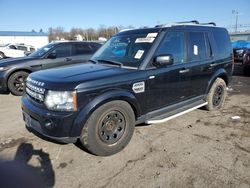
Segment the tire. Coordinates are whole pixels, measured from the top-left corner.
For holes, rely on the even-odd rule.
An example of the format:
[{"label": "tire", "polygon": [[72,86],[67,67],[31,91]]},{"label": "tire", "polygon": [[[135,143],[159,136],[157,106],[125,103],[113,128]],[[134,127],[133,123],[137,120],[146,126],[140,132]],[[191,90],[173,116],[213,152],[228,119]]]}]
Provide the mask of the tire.
[{"label": "tire", "polygon": [[9,77],[8,82],[8,88],[13,95],[19,96],[23,95],[25,87],[25,83],[27,76],[28,78],[29,73],[24,71],[19,71],[14,73]]},{"label": "tire", "polygon": [[133,135],[135,123],[135,119],[134,112],[130,105],[126,101],[112,101],[105,104],[101,106],[93,112],[85,124],[81,132],[80,141],[84,148],[91,153],[96,155],[103,156],[108,156],[116,153],[122,150],[128,144],[131,139]]},{"label": "tire", "polygon": [[206,109],[210,111],[215,110],[221,109],[224,105],[227,93],[226,84],[224,80],[220,78],[217,78],[214,82],[212,86],[209,91],[208,96],[207,94],[206,100],[208,103],[205,107]]},{"label": "tire", "polygon": [[5,57],[4,53],[0,52],[0,60],[5,58]]}]

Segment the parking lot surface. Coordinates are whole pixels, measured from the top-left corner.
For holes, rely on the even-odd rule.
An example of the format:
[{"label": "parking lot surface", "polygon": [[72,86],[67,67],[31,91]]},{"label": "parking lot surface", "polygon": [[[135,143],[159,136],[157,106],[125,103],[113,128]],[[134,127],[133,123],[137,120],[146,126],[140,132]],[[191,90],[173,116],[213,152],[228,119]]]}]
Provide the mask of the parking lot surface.
[{"label": "parking lot surface", "polygon": [[22,162],[42,177],[44,185],[48,187],[148,187],[183,187],[187,188],[192,187],[216,187],[220,188],[227,187],[231,187],[250,188],[250,77],[234,76],[232,84],[229,91],[225,106],[222,110],[210,112],[199,109],[162,124],[142,125],[136,127],[132,140],[126,148],[119,153],[109,157],[99,157],[87,153],[80,148],[73,144],[62,145],[45,141],[37,137],[30,133],[25,129],[20,107],[20,97],[16,97],[11,95],[0,95],[0,157],[4,160]]}]

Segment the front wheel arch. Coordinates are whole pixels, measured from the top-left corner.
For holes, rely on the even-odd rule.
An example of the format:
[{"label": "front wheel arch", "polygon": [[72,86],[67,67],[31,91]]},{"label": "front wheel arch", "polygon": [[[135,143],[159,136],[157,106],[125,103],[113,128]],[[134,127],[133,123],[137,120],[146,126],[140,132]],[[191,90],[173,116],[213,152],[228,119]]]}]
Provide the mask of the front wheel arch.
[{"label": "front wheel arch", "polygon": [[81,109],[76,118],[73,124],[71,131],[71,136],[79,137],[82,129],[84,125],[93,112],[102,105],[108,102],[116,100],[119,100],[127,102],[131,107],[133,109],[135,117],[135,121],[141,114],[141,110],[135,96],[128,92],[124,91],[109,91],[95,98],[90,102],[82,109]]}]

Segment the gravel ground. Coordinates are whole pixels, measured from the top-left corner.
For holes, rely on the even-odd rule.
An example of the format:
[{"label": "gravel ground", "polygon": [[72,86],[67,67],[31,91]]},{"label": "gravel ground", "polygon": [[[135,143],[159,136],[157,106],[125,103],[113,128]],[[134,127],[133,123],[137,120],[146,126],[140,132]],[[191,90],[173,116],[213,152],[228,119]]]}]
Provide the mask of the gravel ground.
[{"label": "gravel ground", "polygon": [[[31,169],[32,173],[37,173],[43,180],[44,185],[48,187],[115,187],[183,187],[187,188],[192,187],[215,187],[222,188],[231,187],[250,188],[250,77],[234,76],[231,88],[228,95],[225,106],[222,110],[210,112],[199,109],[162,124],[155,124],[136,127],[134,136],[129,144],[124,150],[117,154],[109,157],[98,157],[87,153],[80,148],[73,144],[61,145],[45,141],[26,131],[22,118],[20,107],[20,98],[9,95],[0,95],[0,156],[3,160],[16,161],[23,164]],[[233,121],[232,116],[239,116],[241,118]]]}]

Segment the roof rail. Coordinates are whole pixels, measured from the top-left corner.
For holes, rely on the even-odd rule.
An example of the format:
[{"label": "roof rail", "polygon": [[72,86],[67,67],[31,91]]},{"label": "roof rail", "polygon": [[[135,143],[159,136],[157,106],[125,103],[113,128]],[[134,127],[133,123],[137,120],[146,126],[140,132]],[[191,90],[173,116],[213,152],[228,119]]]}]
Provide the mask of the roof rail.
[{"label": "roof rail", "polygon": [[179,24],[191,24],[189,23],[194,24],[198,24],[200,23],[196,20],[191,20],[193,21],[188,21],[178,22],[175,23]]},{"label": "roof rail", "polygon": [[216,23],[214,22],[209,22],[207,23],[200,23],[200,25],[211,25],[216,26]]},{"label": "roof rail", "polygon": [[154,27],[168,27],[182,25],[201,25],[199,26],[205,25],[203,26],[207,25],[211,25],[215,26],[217,25],[213,22],[204,23],[200,23],[200,22],[196,20],[191,20],[193,21],[188,21],[178,22],[167,24],[157,25]]}]

